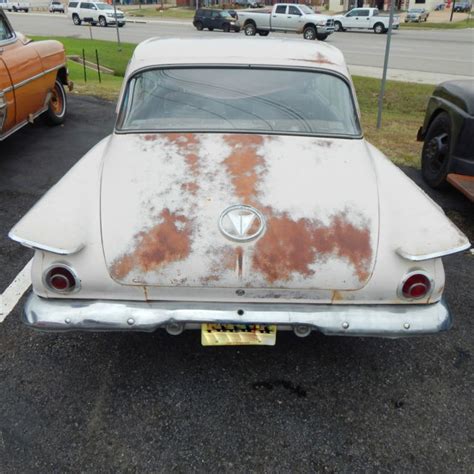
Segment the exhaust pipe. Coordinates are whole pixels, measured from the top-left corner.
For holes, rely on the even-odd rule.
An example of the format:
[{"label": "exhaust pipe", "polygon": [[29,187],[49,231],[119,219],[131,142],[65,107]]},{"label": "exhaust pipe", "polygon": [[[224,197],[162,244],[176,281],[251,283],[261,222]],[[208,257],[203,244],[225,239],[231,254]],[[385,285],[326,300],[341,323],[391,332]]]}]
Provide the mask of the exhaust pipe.
[{"label": "exhaust pipe", "polygon": [[313,329],[309,326],[303,325],[298,325],[293,327],[293,329],[296,336],[301,337],[305,337],[309,336],[312,330]]},{"label": "exhaust pipe", "polygon": [[184,330],[184,324],[177,322],[172,322],[166,325],[166,331],[171,335],[176,336],[181,334]]}]

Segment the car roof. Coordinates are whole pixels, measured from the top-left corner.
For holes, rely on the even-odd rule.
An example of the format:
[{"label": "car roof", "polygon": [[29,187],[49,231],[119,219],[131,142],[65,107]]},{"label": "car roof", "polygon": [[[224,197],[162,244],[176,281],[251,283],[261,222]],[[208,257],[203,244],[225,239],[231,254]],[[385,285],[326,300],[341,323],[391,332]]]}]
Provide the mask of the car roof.
[{"label": "car roof", "polygon": [[299,39],[256,38],[233,38],[217,40],[213,38],[169,39],[151,38],[141,43],[136,47],[127,72],[128,76],[138,69],[163,65],[220,64],[231,65],[262,65],[310,67],[319,68],[335,71],[349,78],[349,74],[342,52],[333,46],[316,41],[303,41]]}]

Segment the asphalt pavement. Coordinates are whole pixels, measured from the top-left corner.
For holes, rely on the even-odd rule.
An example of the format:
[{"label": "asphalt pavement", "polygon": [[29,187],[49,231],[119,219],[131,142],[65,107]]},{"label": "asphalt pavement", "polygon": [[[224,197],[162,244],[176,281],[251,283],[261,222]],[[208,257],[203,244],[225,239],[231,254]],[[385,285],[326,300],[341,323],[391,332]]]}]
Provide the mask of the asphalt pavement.
[{"label": "asphalt pavement", "polygon": [[[19,322],[22,301],[0,327],[0,473],[77,472],[311,472],[471,472],[474,461],[474,327],[473,258],[468,252],[444,259],[447,275],[446,296],[455,317],[453,330],[437,336],[397,340],[311,336],[301,339],[290,333],[278,333],[276,347],[254,347],[202,348],[198,332],[189,331],[175,338],[162,331],[151,334],[42,334],[28,329]],[[115,105],[93,98],[70,96],[70,114],[64,127],[51,128],[40,122],[27,127],[0,144],[0,293],[30,258],[31,252],[6,239],[6,232],[95,142],[112,131]],[[444,193],[429,193],[473,239],[473,205],[452,189]],[[417,170],[404,171],[421,183]]]},{"label": "asphalt pavement", "polygon": [[[440,29],[424,30],[401,29],[393,32],[390,61],[390,78],[402,80],[412,79],[416,82],[426,82],[435,84],[450,79],[474,76],[474,29],[444,30]],[[384,59],[386,35],[377,35],[370,31],[354,31],[333,34],[325,41],[339,48],[344,54],[353,74],[380,77]],[[65,15],[57,14],[11,13],[9,17],[15,29],[29,35],[64,36],[88,39],[92,35],[96,39],[116,41],[116,28],[90,27],[86,25],[76,26]],[[145,23],[132,23],[119,30],[121,41],[137,43],[151,37],[189,37],[198,38],[211,36],[216,38],[227,37],[239,38],[244,34],[204,31],[198,32],[189,20],[179,21],[152,21]],[[275,36],[304,40],[301,35],[271,33],[270,37]],[[269,39],[256,36],[254,41],[265,41]],[[425,78],[420,74],[413,73],[425,73]]]}]

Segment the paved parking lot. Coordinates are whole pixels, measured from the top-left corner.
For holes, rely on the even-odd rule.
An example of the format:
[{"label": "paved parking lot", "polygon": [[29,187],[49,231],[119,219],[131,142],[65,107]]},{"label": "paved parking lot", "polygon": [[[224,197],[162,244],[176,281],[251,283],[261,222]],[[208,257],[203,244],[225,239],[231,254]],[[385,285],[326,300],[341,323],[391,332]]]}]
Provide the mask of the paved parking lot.
[{"label": "paved parking lot", "polygon": [[[126,471],[254,471],[273,472],[328,471],[401,471],[470,472],[474,463],[474,328],[473,257],[466,253],[446,258],[447,283],[446,295],[455,317],[454,329],[442,335],[418,339],[392,340],[326,337],[315,334],[302,340],[291,334],[279,334],[275,348],[202,348],[196,331],[175,338],[161,331],[153,334],[42,334],[29,330],[19,322],[21,303],[0,327],[0,472]],[[5,238],[10,227],[94,144],[113,127],[113,104],[94,99],[71,97],[69,118],[64,127],[50,128],[38,122],[0,144],[0,293],[30,258],[32,253]],[[473,239],[473,206],[458,193],[430,193]],[[419,182],[418,171],[406,171]]]}]

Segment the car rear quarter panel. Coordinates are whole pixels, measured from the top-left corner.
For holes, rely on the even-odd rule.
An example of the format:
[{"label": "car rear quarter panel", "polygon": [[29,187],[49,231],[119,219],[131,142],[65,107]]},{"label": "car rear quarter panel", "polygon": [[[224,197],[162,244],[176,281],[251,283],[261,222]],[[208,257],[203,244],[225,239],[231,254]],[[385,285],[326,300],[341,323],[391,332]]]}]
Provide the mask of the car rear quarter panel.
[{"label": "car rear quarter panel", "polygon": [[30,44],[37,52],[43,66],[43,70],[46,71],[66,65],[66,57],[65,50],[63,44],[57,41],[53,40],[46,40],[44,41],[34,42]]}]

